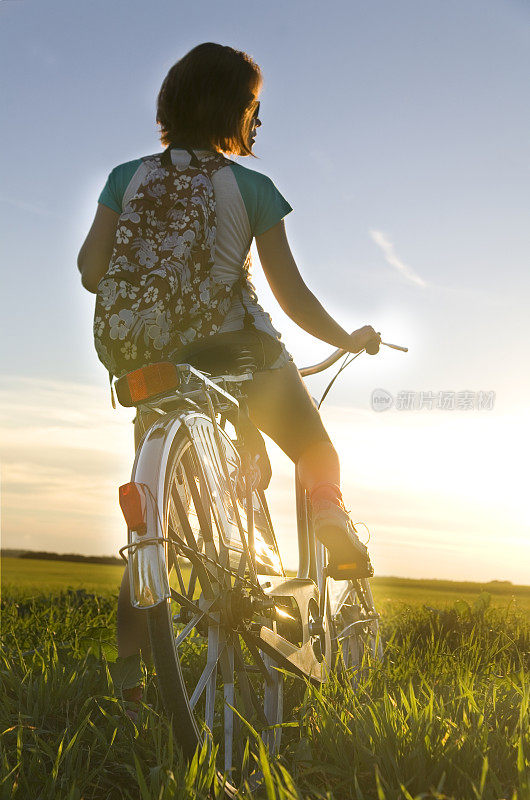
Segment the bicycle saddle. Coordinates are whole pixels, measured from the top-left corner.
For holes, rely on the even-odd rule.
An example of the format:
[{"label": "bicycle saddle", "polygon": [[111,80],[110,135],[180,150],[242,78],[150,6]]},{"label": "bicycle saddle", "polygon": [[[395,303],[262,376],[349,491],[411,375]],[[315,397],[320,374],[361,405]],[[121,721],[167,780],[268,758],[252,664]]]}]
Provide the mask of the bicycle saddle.
[{"label": "bicycle saddle", "polygon": [[238,331],[214,334],[206,338],[191,343],[175,353],[172,357],[173,363],[186,363],[200,370],[214,375],[233,374],[263,370],[276,360],[281,350],[280,343],[265,333],[255,330],[242,330]]}]

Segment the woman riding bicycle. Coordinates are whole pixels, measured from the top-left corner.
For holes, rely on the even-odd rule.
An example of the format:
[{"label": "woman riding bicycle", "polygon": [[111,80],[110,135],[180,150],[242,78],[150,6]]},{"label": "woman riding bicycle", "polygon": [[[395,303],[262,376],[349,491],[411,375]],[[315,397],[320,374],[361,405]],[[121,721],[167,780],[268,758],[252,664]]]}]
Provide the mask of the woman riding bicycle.
[{"label": "woman riding bicycle", "polygon": [[[372,326],[364,326],[349,335],[328,313],[304,283],[289,247],[283,219],[292,209],[268,177],[233,162],[227,163],[211,175],[217,222],[212,280],[229,288],[239,285],[216,335],[232,333],[242,342],[248,342],[260,356],[259,368],[246,388],[249,416],[258,428],[272,438],[296,465],[301,484],[311,499],[316,537],[329,549],[331,563],[354,561],[367,571],[370,565],[367,550],[360,542],[341,501],[339,458],[323,425],[320,415],[268,314],[260,306],[248,277],[248,257],[251,243],[255,239],[262,268],[280,307],[297,325],[320,340],[354,353],[381,340]],[[158,95],[157,116],[162,142],[167,148],[173,167],[183,170],[195,159],[216,154],[252,156],[259,120],[259,97],[263,77],[258,66],[247,53],[213,43],[205,43],[194,48],[171,68]],[[117,238],[117,223],[126,204],[139,187],[145,172],[143,159],[123,163],[113,169],[100,196],[96,216],[77,259],[84,287],[94,294],[106,274]],[[120,590],[118,609],[118,654],[123,658],[142,651],[144,657],[150,653],[145,615],[130,605],[127,569]],[[186,348],[176,358],[181,363],[189,353]]]}]

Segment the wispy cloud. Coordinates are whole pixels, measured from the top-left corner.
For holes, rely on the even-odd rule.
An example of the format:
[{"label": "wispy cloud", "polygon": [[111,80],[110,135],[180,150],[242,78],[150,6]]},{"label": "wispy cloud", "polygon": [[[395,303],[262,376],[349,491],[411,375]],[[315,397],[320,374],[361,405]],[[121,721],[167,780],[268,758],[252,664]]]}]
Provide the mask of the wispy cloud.
[{"label": "wispy cloud", "polygon": [[383,253],[386,261],[408,280],[413,283],[422,287],[426,287],[427,283],[410,267],[401,260],[396,254],[393,243],[389,240],[384,232],[371,229],[369,233],[373,241],[379,246]]},{"label": "wispy cloud", "polygon": [[60,218],[60,215],[46,207],[36,204],[14,198],[4,196],[0,196],[0,202],[11,206],[22,211],[32,213],[39,216],[46,217]]},{"label": "wispy cloud", "polygon": [[61,381],[7,376],[0,392],[0,437],[2,456],[2,546],[98,554],[114,554],[125,541],[124,525],[117,501],[117,486],[128,480],[133,456],[131,414],[123,409],[114,412],[110,405],[107,385],[93,386]]}]

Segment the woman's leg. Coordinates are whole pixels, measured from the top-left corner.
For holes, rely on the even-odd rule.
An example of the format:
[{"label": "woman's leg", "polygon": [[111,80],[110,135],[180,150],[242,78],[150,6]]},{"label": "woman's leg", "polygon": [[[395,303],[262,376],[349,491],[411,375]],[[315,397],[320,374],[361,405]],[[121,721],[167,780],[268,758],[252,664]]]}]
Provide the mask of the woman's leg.
[{"label": "woman's leg", "polygon": [[130,598],[129,577],[128,568],[126,567],[123,576],[118,599],[117,622],[117,633],[118,655],[122,659],[141,651],[145,662],[149,663],[151,659],[151,653],[147,622],[146,612],[135,608],[131,605]]},{"label": "woman's leg", "polygon": [[[136,609],[131,605],[130,596],[129,571],[126,566],[123,576],[119,593],[117,615],[117,637],[118,657],[123,658],[141,652],[145,663],[151,663],[151,653],[146,614],[143,610]],[[134,422],[135,450],[148,426],[155,421],[157,415],[152,414],[150,418],[138,413]]]},{"label": "woman's leg", "polygon": [[296,464],[299,478],[311,501],[313,523],[315,535],[328,550],[330,575],[338,578],[371,576],[373,572],[366,546],[361,543],[342,502],[340,487],[340,468],[337,454],[326,432],[315,404],[310,397],[299,373],[294,364],[290,363],[285,367],[256,374],[247,391],[250,417],[259,428],[273,439]]},{"label": "woman's leg", "polygon": [[323,425],[320,415],[294,363],[289,362],[285,367],[256,373],[246,388],[249,414],[254,424],[274,440],[296,465],[300,481],[305,490],[311,495],[318,486],[322,491],[340,499],[340,466],[338,456]]}]

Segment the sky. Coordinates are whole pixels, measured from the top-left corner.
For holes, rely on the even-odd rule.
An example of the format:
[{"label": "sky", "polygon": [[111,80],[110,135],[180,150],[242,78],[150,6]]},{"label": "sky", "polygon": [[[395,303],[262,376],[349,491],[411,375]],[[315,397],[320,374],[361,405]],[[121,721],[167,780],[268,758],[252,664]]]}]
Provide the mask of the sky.
[{"label": "sky", "polygon": [[[81,287],[75,261],[109,171],[117,164],[160,149],[155,121],[155,97],[168,68],[198,42],[215,41],[248,51],[265,74],[255,155],[240,162],[270,176],[295,210],[285,220],[295,259],[308,285],[340,323],[349,330],[371,323],[386,341],[410,347],[408,354],[384,348],[377,357],[361,356],[338,378],[323,407],[323,418],[341,458],[344,496],[354,521],[364,521],[370,530],[370,549],[378,574],[528,583],[530,556],[526,486],[530,382],[526,349],[529,334],[528,185],[530,10],[519,0],[412,0],[365,2],[239,2],[187,4],[159,0],[77,3],[0,0],[0,61],[4,115],[0,199],[3,318],[1,411],[2,443],[2,546],[114,555],[127,538],[117,501],[117,486],[128,480],[132,461],[131,412],[111,409],[106,373],[94,353],[91,330],[94,298]],[[291,463],[269,442],[275,473],[268,496],[287,565],[297,564]],[[254,281],[260,299],[300,367],[323,359],[332,348],[301,331],[283,314],[269,290],[254,251]],[[307,379],[311,392],[318,397],[333,374]],[[373,391],[393,401],[382,411],[373,410]]]}]

